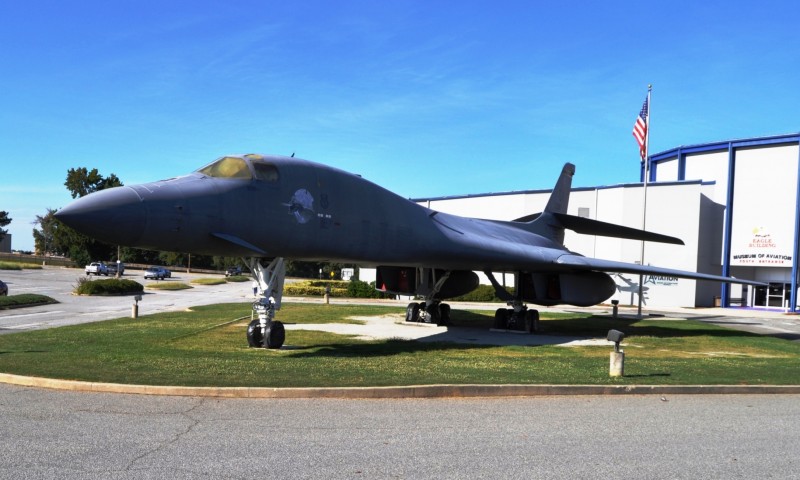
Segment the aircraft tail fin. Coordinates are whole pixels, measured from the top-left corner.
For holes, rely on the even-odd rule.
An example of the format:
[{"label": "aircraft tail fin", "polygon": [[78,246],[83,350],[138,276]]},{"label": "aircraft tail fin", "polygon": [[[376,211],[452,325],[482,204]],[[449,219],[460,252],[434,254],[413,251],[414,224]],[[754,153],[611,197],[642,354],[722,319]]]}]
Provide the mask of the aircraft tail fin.
[{"label": "aircraft tail fin", "polygon": [[563,246],[564,239],[564,227],[553,214],[566,214],[568,208],[572,179],[575,172],[575,166],[570,163],[566,163],[563,167],[560,175],[546,205],[545,209],[542,213],[517,220],[527,222],[527,229],[532,232],[541,235]]},{"label": "aircraft tail fin", "polygon": [[514,222],[523,222],[528,230],[563,245],[565,229],[570,229],[578,233],[601,236],[684,245],[683,241],[678,238],[623,226],[567,214],[572,178],[576,169],[573,164],[566,163],[545,208],[542,213],[530,215],[516,220]]},{"label": "aircraft tail fin", "polygon": [[575,172],[575,164],[567,163],[563,166],[562,171],[545,208],[544,213],[566,213],[568,208],[572,179]]}]

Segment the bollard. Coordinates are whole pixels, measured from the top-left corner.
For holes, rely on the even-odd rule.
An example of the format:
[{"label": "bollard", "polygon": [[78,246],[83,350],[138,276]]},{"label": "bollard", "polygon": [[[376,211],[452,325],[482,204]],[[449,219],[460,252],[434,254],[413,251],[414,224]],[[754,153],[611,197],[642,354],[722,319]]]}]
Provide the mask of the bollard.
[{"label": "bollard", "polygon": [[618,317],[618,308],[619,300],[613,300],[611,301],[612,305],[612,318],[616,320]]},{"label": "bollard", "polygon": [[624,376],[624,351],[611,351],[610,354],[610,364],[609,373],[610,377],[620,377]]},{"label": "bollard", "polygon": [[610,364],[609,375],[612,377],[620,377],[624,375],[624,352],[620,348],[620,344],[623,340],[625,336],[624,332],[612,329],[607,333],[607,340],[614,342],[614,351],[611,352],[610,357]]},{"label": "bollard", "polygon": [[135,319],[138,318],[138,302],[142,300],[142,295],[137,295],[135,296],[134,297],[134,303],[132,306],[132,310],[131,317]]}]

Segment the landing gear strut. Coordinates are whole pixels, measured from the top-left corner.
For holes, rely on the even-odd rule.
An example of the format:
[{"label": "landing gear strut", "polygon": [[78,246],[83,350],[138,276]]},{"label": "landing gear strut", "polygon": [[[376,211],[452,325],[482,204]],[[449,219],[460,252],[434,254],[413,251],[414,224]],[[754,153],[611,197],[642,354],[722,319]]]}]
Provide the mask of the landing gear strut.
[{"label": "landing gear strut", "polygon": [[496,294],[500,299],[505,300],[510,308],[501,308],[496,310],[493,328],[500,330],[509,330],[522,331],[528,333],[536,333],[539,329],[539,314],[538,310],[528,308],[523,302],[521,297],[520,278],[520,272],[515,273],[515,285],[517,285],[517,296],[512,295],[502,286],[497,281],[491,272],[485,271],[486,274],[495,290]]},{"label": "landing gear strut", "polygon": [[285,329],[282,323],[274,319],[276,311],[280,309],[281,300],[285,275],[285,265],[283,257],[277,257],[271,261],[267,267],[263,266],[258,258],[245,259],[258,284],[259,299],[253,303],[253,313],[247,331],[247,340],[250,347],[257,348],[280,349],[285,340]]}]

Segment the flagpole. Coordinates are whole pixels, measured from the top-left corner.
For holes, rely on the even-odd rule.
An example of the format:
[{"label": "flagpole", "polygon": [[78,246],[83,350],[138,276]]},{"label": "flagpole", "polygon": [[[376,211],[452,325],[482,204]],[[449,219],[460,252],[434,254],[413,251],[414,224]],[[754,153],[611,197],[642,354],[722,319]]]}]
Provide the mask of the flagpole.
[{"label": "flagpole", "polygon": [[[642,224],[642,230],[646,230],[647,187],[649,180],[649,147],[650,125],[651,97],[652,85],[649,83],[647,98],[647,112],[643,162],[644,164]],[[638,301],[637,316],[642,318],[643,289],[643,276],[641,273],[639,276]],[[640,265],[644,266],[644,260],[645,242],[642,240],[640,252]]]}]

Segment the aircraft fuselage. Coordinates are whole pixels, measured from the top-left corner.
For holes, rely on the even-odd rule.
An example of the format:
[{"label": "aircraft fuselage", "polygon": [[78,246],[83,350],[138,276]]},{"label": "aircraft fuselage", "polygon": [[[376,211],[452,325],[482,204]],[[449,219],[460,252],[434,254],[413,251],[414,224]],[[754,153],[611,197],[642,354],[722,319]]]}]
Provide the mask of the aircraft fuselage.
[{"label": "aircraft fuselage", "polygon": [[[509,223],[459,217],[436,212],[416,204],[356,175],[327,166],[289,157],[269,156],[244,156],[245,166],[249,171],[235,176],[225,176],[207,168],[188,175],[150,183],[107,189],[81,198],[59,212],[59,217],[93,237],[109,243],[157,250],[231,256],[287,257],[300,260],[345,262],[366,265],[395,265],[469,269],[517,269],[551,262],[566,251],[552,242]],[[520,265],[519,250],[536,246],[541,250],[524,265]],[[253,165],[259,165],[269,172],[260,176]]]}]

